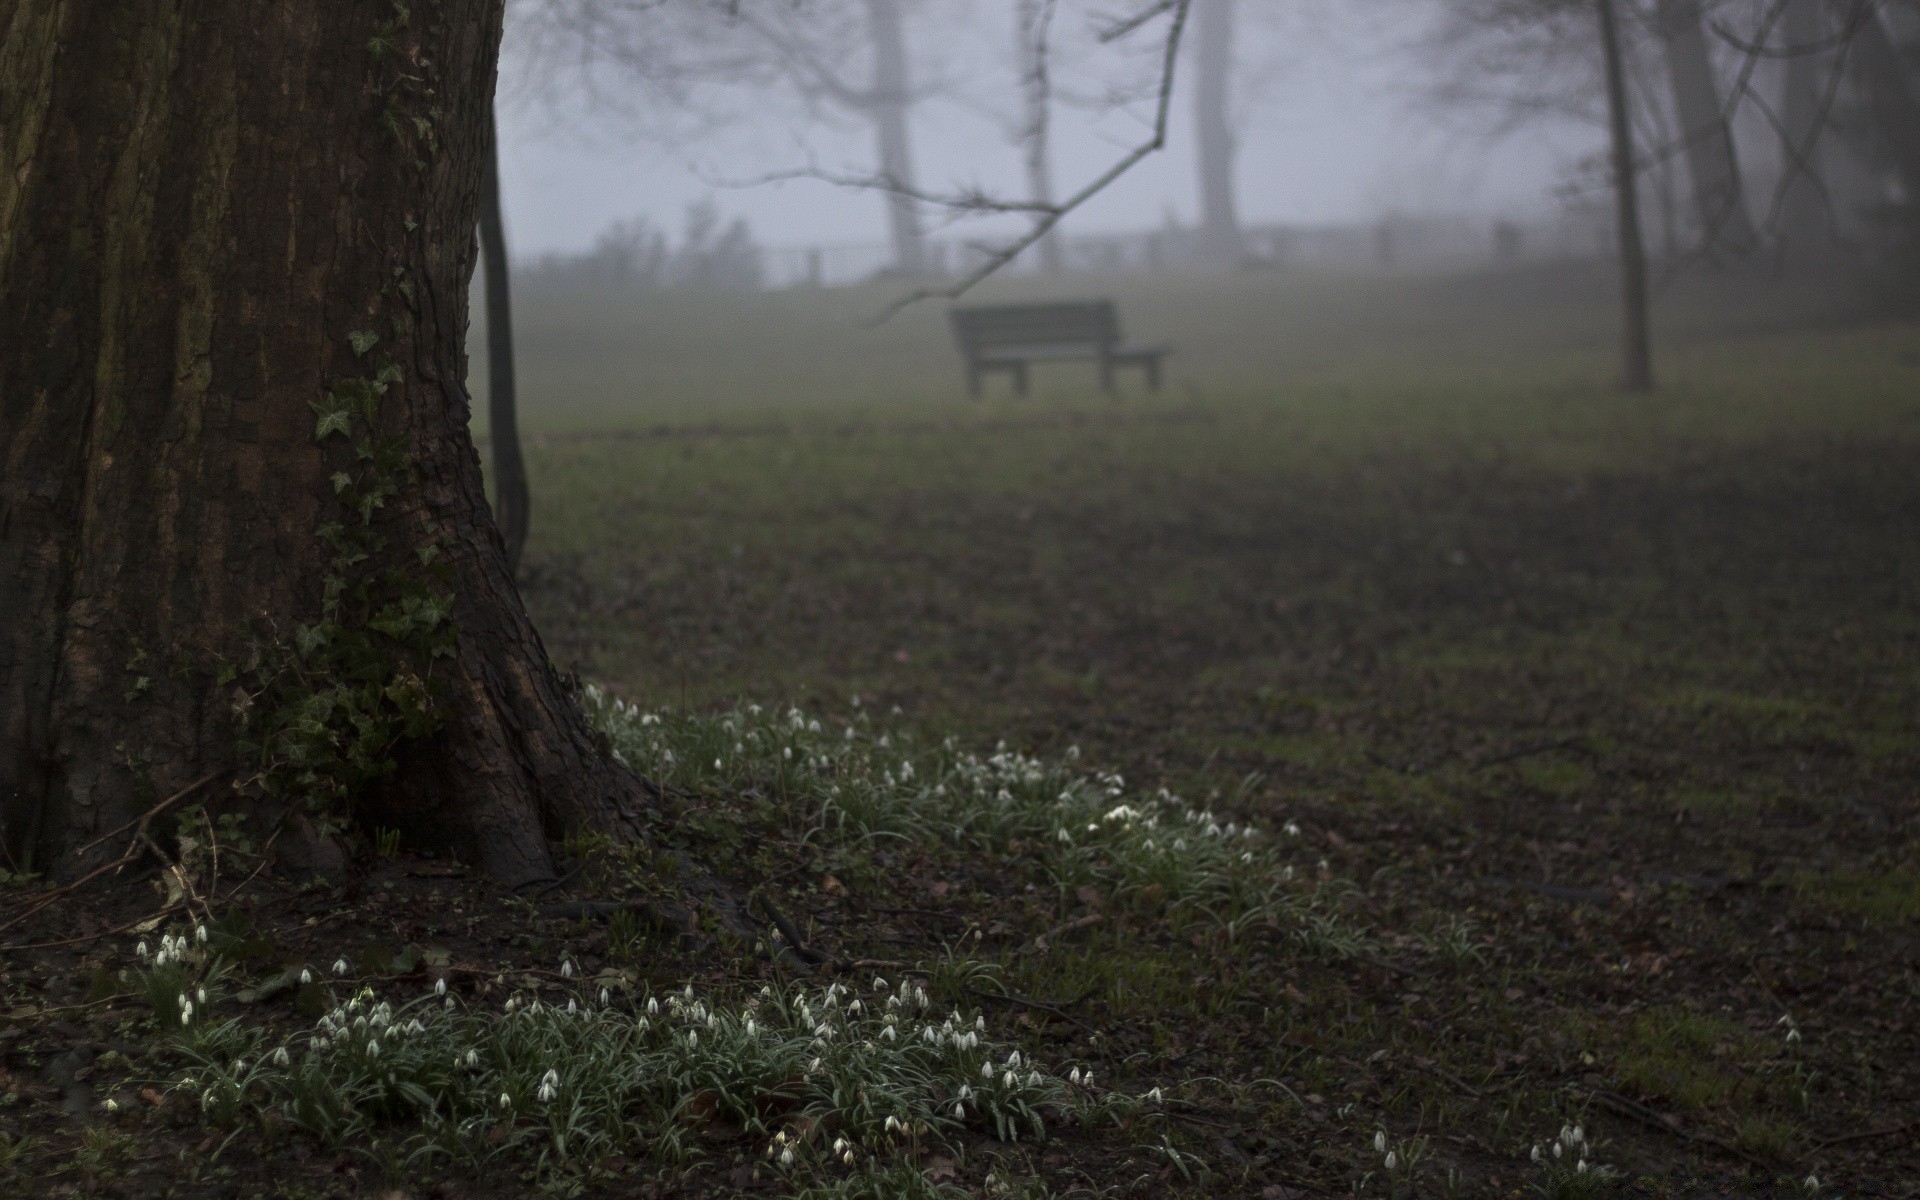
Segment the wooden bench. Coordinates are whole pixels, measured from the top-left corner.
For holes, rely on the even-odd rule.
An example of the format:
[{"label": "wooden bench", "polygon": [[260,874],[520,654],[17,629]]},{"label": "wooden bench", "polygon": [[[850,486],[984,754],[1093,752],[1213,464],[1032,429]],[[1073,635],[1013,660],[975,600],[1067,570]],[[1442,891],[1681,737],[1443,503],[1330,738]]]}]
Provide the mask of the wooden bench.
[{"label": "wooden bench", "polygon": [[966,363],[969,393],[978,398],[985,375],[991,371],[1011,372],[1017,394],[1027,394],[1029,364],[1046,361],[1086,359],[1098,361],[1102,390],[1113,393],[1115,367],[1132,366],[1143,368],[1149,388],[1158,390],[1161,379],[1160,360],[1171,351],[1169,347],[1124,345],[1114,303],[1103,300],[950,309],[949,314],[956,340]]}]

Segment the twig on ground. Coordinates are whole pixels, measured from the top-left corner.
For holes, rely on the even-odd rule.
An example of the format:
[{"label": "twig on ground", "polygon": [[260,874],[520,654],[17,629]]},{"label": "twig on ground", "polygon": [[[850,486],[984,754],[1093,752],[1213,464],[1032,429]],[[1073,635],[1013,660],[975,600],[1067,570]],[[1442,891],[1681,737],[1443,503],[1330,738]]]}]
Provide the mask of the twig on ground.
[{"label": "twig on ground", "polygon": [[1670,1134],[1683,1140],[1710,1146],[1764,1170],[1770,1170],[1774,1165],[1738,1147],[1713,1136],[1694,1132],[1680,1125],[1677,1120],[1609,1089],[1592,1089],[1590,1093],[1595,1100],[1621,1114],[1631,1117],[1652,1128]]},{"label": "twig on ground", "polygon": [[[1010,992],[991,992],[969,987],[965,992],[978,998],[1006,1003],[1015,1006],[1046,1012],[1072,1024],[1091,1034],[1097,1034],[1098,1030],[1066,1012],[1059,1006],[1021,996]],[[1070,1007],[1081,1003],[1093,993],[1089,991],[1072,1000],[1063,1003]]]}]

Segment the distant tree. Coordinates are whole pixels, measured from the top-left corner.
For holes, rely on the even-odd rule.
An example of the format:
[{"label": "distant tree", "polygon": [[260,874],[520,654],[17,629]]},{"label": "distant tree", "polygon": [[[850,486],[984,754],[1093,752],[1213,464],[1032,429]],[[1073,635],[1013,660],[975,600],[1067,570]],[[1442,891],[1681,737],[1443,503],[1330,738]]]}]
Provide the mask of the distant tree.
[{"label": "distant tree", "polygon": [[[1051,78],[1051,45],[1056,7],[1054,0],[1015,0],[1015,63],[1019,74],[1022,112],[1016,139],[1022,147],[1028,195],[1045,206],[1056,201],[1051,159],[1051,137],[1053,92]],[[1057,230],[1047,230],[1035,246],[1042,269],[1051,275],[1063,270],[1063,252]]]},{"label": "distant tree", "polygon": [[1722,250],[1739,256],[1752,250],[1757,240],[1745,200],[1732,125],[1715,76],[1700,0],[1655,0],[1655,24],[1663,47],[1678,124],[1678,141],[1689,170],[1701,248],[1710,256]]},{"label": "distant tree", "polygon": [[1651,360],[1650,309],[1646,272],[1646,258],[1638,204],[1634,142],[1629,108],[1627,74],[1615,0],[1596,0],[1607,100],[1622,293],[1622,385],[1627,391],[1648,392],[1655,386]]},{"label": "distant tree", "polygon": [[[909,0],[778,0],[531,0],[516,9],[516,30],[524,31],[530,75],[557,98],[571,100],[582,75],[588,79],[591,98],[613,107],[632,102],[592,82],[608,72],[643,102],[656,131],[677,129],[681,115],[708,129],[765,117],[783,91],[795,109],[829,119],[851,117],[869,126],[874,139],[873,183],[883,192],[895,272],[914,277],[929,269],[912,145],[911,114],[930,90],[916,85],[908,35]],[[754,98],[748,106],[735,107],[729,102],[743,94]]]},{"label": "distant tree", "polygon": [[1235,193],[1236,138],[1230,113],[1234,68],[1236,0],[1195,0],[1193,112],[1200,206],[1200,242],[1203,255],[1215,264],[1236,264],[1244,249]]}]

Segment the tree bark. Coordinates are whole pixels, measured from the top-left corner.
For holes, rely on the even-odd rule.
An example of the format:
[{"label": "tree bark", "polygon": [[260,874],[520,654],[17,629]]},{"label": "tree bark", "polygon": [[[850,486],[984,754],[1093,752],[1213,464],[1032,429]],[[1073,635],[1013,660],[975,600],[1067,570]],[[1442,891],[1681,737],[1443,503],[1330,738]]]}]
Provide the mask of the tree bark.
[{"label": "tree bark", "polygon": [[241,785],[223,804],[274,803],[244,785],[257,774],[235,744],[236,713],[260,642],[284,643],[319,611],[334,563],[320,530],[346,518],[332,478],[360,462],[345,438],[316,439],[315,404],[388,361],[396,378],[375,411],[373,434],[402,446],[408,465],[370,521],[396,571],[430,544],[438,549],[457,633],[450,655],[420,664],[440,727],[394,748],[395,773],[356,799],[358,820],[399,829],[407,842],[453,852],[514,884],[551,875],[549,837],[580,828],[644,837],[648,786],[603,756],[522,608],[486,500],[464,392],[466,307],[501,19],[501,0],[442,0],[405,9],[381,0],[266,6],[214,0],[20,0],[0,23],[0,383],[0,767],[0,837],[13,864],[74,866],[76,848],[210,772]]},{"label": "tree bark", "polygon": [[1608,104],[1622,290],[1623,341],[1621,387],[1634,392],[1651,391],[1654,385],[1650,349],[1649,309],[1644,246],[1639,214],[1635,161],[1624,60],[1614,0],[1596,0],[1599,21]]},{"label": "tree bark", "polygon": [[900,0],[866,0],[869,30],[874,56],[873,86],[866,106],[875,131],[880,178],[888,185],[887,208],[896,272],[909,276],[924,274],[928,262],[918,203],[911,194],[916,185],[912,161],[909,122],[912,99],[909,63]]},{"label": "tree bark", "polygon": [[1213,265],[1230,266],[1238,263],[1243,247],[1234,191],[1236,145],[1230,119],[1233,38],[1236,0],[1195,0],[1195,138],[1201,211],[1200,235],[1202,255]]},{"label": "tree bark", "polygon": [[1688,167],[1702,247],[1710,254],[1723,249],[1738,255],[1750,251],[1756,243],[1755,232],[1747,210],[1732,132],[1724,112],[1709,53],[1699,0],[1658,0],[1657,16],[1678,119],[1683,151]]},{"label": "tree bark", "polygon": [[504,542],[509,571],[517,574],[529,530],[530,498],[517,422],[517,391],[511,313],[510,272],[500,191],[497,123],[489,113],[489,148],[484,165],[479,226],[487,315],[489,433],[492,449],[495,500],[493,512]]},{"label": "tree bark", "polygon": [[[1054,204],[1054,185],[1050,159],[1051,93],[1042,0],[1017,0],[1016,21],[1023,107],[1021,138],[1030,199],[1043,204]],[[1056,227],[1043,235],[1035,247],[1043,272],[1057,275],[1064,267],[1063,249]]]}]

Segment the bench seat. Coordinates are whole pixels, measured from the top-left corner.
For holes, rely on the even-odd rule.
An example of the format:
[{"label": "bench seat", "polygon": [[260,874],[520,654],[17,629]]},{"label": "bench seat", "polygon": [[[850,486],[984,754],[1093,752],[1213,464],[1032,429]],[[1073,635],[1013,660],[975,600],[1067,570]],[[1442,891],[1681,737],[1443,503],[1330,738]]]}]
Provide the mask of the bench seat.
[{"label": "bench seat", "polygon": [[1111,301],[1074,302],[951,309],[950,318],[967,370],[969,392],[979,397],[985,375],[998,370],[1011,374],[1017,394],[1027,395],[1029,364],[1056,361],[1089,360],[1098,362],[1102,389],[1113,393],[1116,367],[1141,368],[1150,389],[1160,388],[1162,359],[1171,352],[1171,347],[1122,343],[1116,309]]}]

